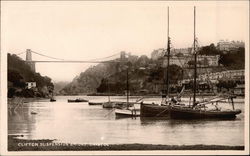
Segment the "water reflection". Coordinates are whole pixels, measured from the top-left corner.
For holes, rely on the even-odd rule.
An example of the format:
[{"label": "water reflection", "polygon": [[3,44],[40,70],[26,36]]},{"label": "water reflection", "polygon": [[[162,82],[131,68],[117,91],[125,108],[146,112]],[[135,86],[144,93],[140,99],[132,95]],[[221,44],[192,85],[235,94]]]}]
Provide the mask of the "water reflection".
[{"label": "water reflection", "polygon": [[[243,110],[236,120],[222,120],[218,121],[204,120],[191,120],[187,121],[179,120],[170,120],[167,118],[142,118],[138,117],[134,118],[116,118],[114,111],[111,109],[103,109],[102,106],[90,106],[86,103],[67,103],[67,98],[75,98],[73,97],[56,97],[57,101],[52,103],[47,100],[33,102],[24,104],[23,108],[17,109],[15,113],[9,113],[8,124],[8,130],[9,134],[24,134],[27,139],[56,139],[61,142],[90,144],[111,143],[109,144],[124,143],[136,143],[159,144],[177,145],[190,144],[205,144],[209,145],[213,144],[222,145],[244,145],[244,109],[244,104],[236,104],[237,107]],[[88,99],[94,101],[104,101],[108,99],[105,97],[83,97],[84,99]],[[126,100],[125,97],[112,97],[113,100]],[[147,101],[161,100],[158,98],[152,98]],[[36,112],[38,114],[31,114],[32,111]]]}]

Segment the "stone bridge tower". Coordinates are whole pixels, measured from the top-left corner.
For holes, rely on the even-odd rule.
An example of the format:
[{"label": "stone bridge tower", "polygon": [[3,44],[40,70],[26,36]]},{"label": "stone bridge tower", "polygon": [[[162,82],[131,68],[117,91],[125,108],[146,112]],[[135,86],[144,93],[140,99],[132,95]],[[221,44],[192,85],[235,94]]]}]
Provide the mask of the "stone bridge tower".
[{"label": "stone bridge tower", "polygon": [[26,62],[30,67],[33,72],[35,72],[35,62],[29,62],[32,61],[32,56],[31,49],[27,49],[26,52]]}]

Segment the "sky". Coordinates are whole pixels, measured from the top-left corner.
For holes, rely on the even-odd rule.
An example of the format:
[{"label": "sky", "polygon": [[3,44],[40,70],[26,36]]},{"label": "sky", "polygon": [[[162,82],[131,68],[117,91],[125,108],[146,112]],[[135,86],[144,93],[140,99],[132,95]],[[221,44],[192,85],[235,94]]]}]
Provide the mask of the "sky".
[{"label": "sky", "polygon": [[[150,57],[151,52],[155,49],[166,48],[167,44],[167,7],[169,6],[170,27],[169,28],[172,45],[173,48],[184,48],[192,46],[194,29],[193,14],[193,6],[196,5],[196,35],[202,47],[211,43],[216,43],[222,39],[247,41],[249,24],[248,18],[248,1],[207,1],[203,2],[199,1],[179,1],[175,2],[167,1],[120,1],[116,2],[112,1],[96,1],[92,2],[84,1],[20,1],[1,1],[1,51],[5,54],[9,53],[16,54],[23,52],[28,49],[50,56],[67,60],[89,60],[109,56],[123,51],[130,52],[134,55],[146,55]],[[70,81],[89,67],[96,64],[36,63],[36,71],[42,75],[51,77],[54,82],[61,81]],[[33,55],[33,60],[50,60],[41,56]],[[25,60],[25,53],[19,56]]]}]

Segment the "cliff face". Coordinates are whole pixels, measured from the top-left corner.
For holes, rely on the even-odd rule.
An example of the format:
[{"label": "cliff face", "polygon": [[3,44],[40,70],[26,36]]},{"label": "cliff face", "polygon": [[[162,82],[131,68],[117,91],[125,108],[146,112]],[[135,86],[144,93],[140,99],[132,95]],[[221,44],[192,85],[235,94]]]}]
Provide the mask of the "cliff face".
[{"label": "cliff face", "polygon": [[[160,93],[164,86],[164,78],[166,75],[166,69],[163,64],[164,60],[162,57],[157,59],[149,59],[146,55],[138,57],[139,56],[130,56],[124,60],[129,64],[119,63],[114,63],[98,64],[98,65],[88,69],[77,77],[69,84],[65,88],[60,91],[61,94],[73,94],[96,93],[105,93],[124,94],[127,87],[126,85],[127,77],[127,67],[129,67],[129,88],[130,92],[135,94],[140,93]],[[206,69],[198,68],[198,74],[201,74],[205,72],[214,72],[220,70],[225,70],[224,67],[231,69],[244,69],[244,55],[245,51],[244,48],[240,48],[226,54],[221,51],[217,50],[213,45],[201,47],[199,54],[205,57],[220,55],[220,58],[217,63],[223,65],[216,68]],[[169,72],[170,92],[176,92],[182,88],[177,85],[178,81],[184,78],[188,78],[192,77],[193,69],[189,69],[185,69],[175,64],[171,64],[169,67]],[[192,63],[188,66],[192,68]]]},{"label": "cliff face", "polygon": [[74,78],[72,82],[65,86],[60,92],[62,94],[78,94],[91,93],[95,93],[97,88],[101,84],[101,80],[104,78],[108,77],[113,74],[114,74],[117,64],[109,63],[102,63],[90,68],[89,68],[84,72],[83,72],[78,76]]},{"label": "cliff face", "polygon": [[[60,91],[61,94],[75,94],[98,93],[103,93],[124,94],[127,88],[127,68],[128,70],[129,84],[129,88],[130,92],[134,94],[142,92],[157,93],[161,91],[162,87],[164,74],[163,72],[165,69],[161,67],[161,65],[157,59],[157,61],[153,61],[146,56],[136,57],[138,56],[131,56],[125,59],[129,63],[112,63],[98,64],[98,65],[88,69],[77,77],[69,84]],[[181,68],[177,66],[172,66],[172,72],[171,81],[174,77],[176,80],[181,78]]]},{"label": "cliff face", "polygon": [[[53,90],[54,86],[50,78],[46,76],[42,76],[38,73],[33,72],[31,69],[22,59],[15,55],[8,54],[8,97],[18,96],[27,97],[47,97]],[[28,89],[27,86],[26,82],[36,82],[36,86],[37,87]]]}]

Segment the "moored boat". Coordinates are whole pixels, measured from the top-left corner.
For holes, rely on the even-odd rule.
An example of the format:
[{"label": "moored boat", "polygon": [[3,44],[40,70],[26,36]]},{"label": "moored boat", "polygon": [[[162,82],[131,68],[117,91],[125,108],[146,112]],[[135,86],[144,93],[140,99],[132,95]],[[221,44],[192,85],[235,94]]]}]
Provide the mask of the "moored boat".
[{"label": "moored boat", "polygon": [[[167,39],[168,43],[167,44],[167,51],[165,51],[165,53],[163,57],[167,59],[167,62],[166,71],[164,71],[164,75],[163,80],[164,80],[163,85],[162,99],[161,103],[153,104],[155,103],[149,104],[145,104],[141,103],[141,116],[144,117],[164,117],[169,116],[169,105],[174,102],[177,102],[177,99],[180,100],[180,97],[181,93],[179,94],[178,98],[170,98],[169,93],[169,73],[170,55],[170,46],[169,27],[169,7],[168,9],[168,26],[167,33],[168,31]],[[183,92],[184,88],[180,91]],[[175,101],[172,101],[173,100]]]},{"label": "moored boat", "polygon": [[202,109],[202,107],[198,108],[200,107],[191,108],[193,107],[179,107],[175,105],[176,106],[170,106],[170,116],[171,118],[180,119],[214,119],[212,118],[221,119],[232,119],[236,118],[236,115],[241,113],[241,110],[237,109],[233,110],[228,109],[226,110],[210,110]]},{"label": "moored boat", "polygon": [[89,105],[102,105],[104,103],[102,102],[88,102]]},{"label": "moored boat", "polygon": [[55,102],[57,100],[53,98],[52,99],[51,97],[50,102]]},{"label": "moored boat", "polygon": [[128,107],[130,108],[126,108],[120,109],[122,108],[118,109],[115,109],[115,113],[117,117],[136,117],[140,116],[140,109],[136,109],[132,107]]},{"label": "moored boat", "polygon": [[119,103],[119,106],[117,103],[117,106],[115,110],[115,113],[116,117],[135,117],[140,116],[140,109],[136,109],[134,104],[137,102],[132,103],[134,102],[129,102],[129,66],[127,63],[127,69],[126,73],[127,77],[126,88],[126,94],[127,100],[128,101]]},{"label": "moored boat", "polygon": [[141,116],[144,117],[164,117],[169,116],[169,105],[160,105],[162,106],[155,104],[147,104],[141,103],[140,108]]},{"label": "moored boat", "polygon": [[[231,96],[223,97],[218,97],[218,99],[214,98],[214,99],[207,100],[200,102],[196,101],[196,91],[197,91],[196,87],[197,67],[197,59],[196,42],[197,42],[195,34],[195,19],[196,11],[194,6],[194,42],[193,46],[194,58],[194,69],[193,98],[192,105],[188,106],[184,106],[170,105],[170,114],[171,118],[186,119],[232,119],[236,118],[236,115],[241,113],[241,110],[237,109],[234,108],[234,103],[233,99],[236,97],[229,95]],[[219,102],[220,103],[226,103],[224,102],[231,103],[232,105],[232,109],[223,109],[218,107]]]},{"label": "moored boat", "polygon": [[69,104],[70,103],[79,102],[87,102],[89,101],[84,99],[78,98],[76,99],[68,99]]},{"label": "moored boat", "polygon": [[102,104],[103,108],[115,108],[116,102],[107,101],[109,102],[105,102]]},{"label": "moored boat", "polygon": [[[113,101],[110,101],[102,103],[103,108],[123,108],[127,106],[127,103],[125,102]],[[129,106],[133,106],[133,103],[129,103]]]}]

